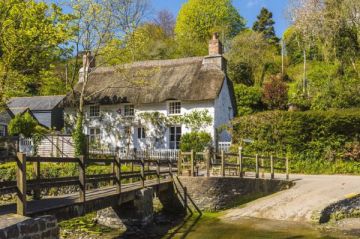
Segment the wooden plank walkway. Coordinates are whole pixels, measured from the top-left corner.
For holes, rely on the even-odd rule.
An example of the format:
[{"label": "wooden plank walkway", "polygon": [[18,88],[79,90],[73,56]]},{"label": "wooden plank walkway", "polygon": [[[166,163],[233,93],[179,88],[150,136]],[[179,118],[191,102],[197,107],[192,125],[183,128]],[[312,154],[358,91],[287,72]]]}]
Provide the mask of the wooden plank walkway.
[{"label": "wooden plank walkway", "polygon": [[[35,214],[56,209],[74,205],[75,204],[80,203],[79,199],[79,192],[76,193],[53,197],[46,197],[40,200],[28,201],[27,215]],[[96,200],[105,198],[115,196],[117,195],[116,186],[110,186],[86,191],[86,201]],[[121,188],[122,189],[121,194],[123,194],[139,190],[142,188],[141,181],[133,183],[123,184]],[[0,207],[0,215],[3,215],[12,213],[16,213],[16,203],[5,205]],[[159,185],[157,180],[146,180],[145,183],[145,187],[153,187]],[[168,178],[160,180],[160,185],[172,182],[172,178]]]}]

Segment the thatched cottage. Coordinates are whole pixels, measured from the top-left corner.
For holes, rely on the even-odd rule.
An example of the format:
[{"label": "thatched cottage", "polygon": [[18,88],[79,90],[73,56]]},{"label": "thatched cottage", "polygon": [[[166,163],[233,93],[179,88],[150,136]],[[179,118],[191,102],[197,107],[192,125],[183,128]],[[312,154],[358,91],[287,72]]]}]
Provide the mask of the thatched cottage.
[{"label": "thatched cottage", "polygon": [[[200,129],[207,132],[212,136],[214,143],[221,141],[231,141],[230,135],[225,131],[218,130],[228,124],[235,114],[236,110],[232,84],[226,76],[226,61],[222,55],[222,45],[215,33],[209,45],[209,55],[204,57],[197,57],[169,60],[159,60],[140,62],[125,65],[110,67],[95,67],[95,60],[88,55],[84,55],[84,64],[80,71],[79,81],[75,89],[75,94],[69,94],[65,102],[65,117],[69,128],[73,127],[76,113],[76,104],[79,94],[83,87],[85,71],[89,71],[87,83],[84,88],[86,104],[85,109],[85,133],[89,135],[90,142],[101,146],[110,148],[130,146],[132,148],[158,148],[175,149],[179,148],[181,135],[192,130],[188,125],[181,123],[170,123],[165,118],[188,115],[195,111],[208,114],[211,118],[211,123]],[[154,119],[149,116],[156,116]]]}]

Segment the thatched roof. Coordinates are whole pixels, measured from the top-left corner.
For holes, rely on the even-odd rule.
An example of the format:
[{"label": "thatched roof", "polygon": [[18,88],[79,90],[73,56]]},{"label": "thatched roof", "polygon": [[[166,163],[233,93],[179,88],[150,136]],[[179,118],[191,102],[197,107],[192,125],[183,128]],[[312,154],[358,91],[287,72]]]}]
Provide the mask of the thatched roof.
[{"label": "thatched roof", "polygon": [[[110,67],[97,67],[94,71],[90,73],[88,82],[86,86],[86,99],[87,103],[95,103],[110,104],[124,102],[137,103],[141,104],[162,102],[173,99],[185,101],[191,101],[212,100],[216,98],[220,92],[225,78],[224,72],[217,66],[210,64],[203,65],[203,57],[195,57],[173,60],[160,60],[140,62],[120,66]],[[77,98],[71,93],[66,99],[66,105],[72,102],[76,102]],[[79,82],[75,88],[75,95],[81,90],[83,83]]]}]

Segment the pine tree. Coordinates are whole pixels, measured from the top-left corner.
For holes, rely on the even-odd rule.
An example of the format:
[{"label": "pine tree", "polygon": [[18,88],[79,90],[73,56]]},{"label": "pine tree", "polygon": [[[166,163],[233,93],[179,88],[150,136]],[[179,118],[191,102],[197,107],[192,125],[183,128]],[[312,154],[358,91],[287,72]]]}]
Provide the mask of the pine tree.
[{"label": "pine tree", "polygon": [[264,8],[262,8],[260,13],[257,17],[257,21],[254,24],[252,29],[257,32],[259,32],[263,33],[265,38],[267,39],[269,43],[273,44],[277,44],[279,42],[279,38],[276,37],[274,27],[275,22],[273,19],[273,14],[268,9]]}]

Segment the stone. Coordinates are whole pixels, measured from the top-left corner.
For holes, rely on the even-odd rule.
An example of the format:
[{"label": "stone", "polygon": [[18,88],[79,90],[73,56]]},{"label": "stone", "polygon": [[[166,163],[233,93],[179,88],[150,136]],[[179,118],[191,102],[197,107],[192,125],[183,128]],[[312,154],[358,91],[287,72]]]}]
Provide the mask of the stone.
[{"label": "stone", "polygon": [[17,239],[20,235],[19,229],[18,229],[17,225],[14,225],[6,229],[7,233],[7,239]]}]

